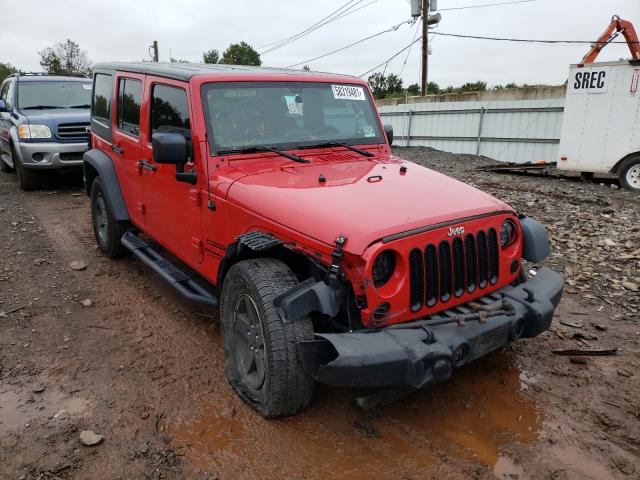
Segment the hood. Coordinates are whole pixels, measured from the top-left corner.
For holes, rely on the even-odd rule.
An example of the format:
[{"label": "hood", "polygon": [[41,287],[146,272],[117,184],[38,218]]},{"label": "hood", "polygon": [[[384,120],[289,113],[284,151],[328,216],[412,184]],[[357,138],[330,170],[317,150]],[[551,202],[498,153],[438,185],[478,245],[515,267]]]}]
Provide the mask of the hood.
[{"label": "hood", "polygon": [[[386,163],[363,161],[301,165],[287,165],[275,170],[246,175],[232,184],[227,197],[235,203],[273,221],[331,245],[337,236],[344,235],[349,239],[344,249],[359,256],[370,245],[383,237],[422,227],[472,216],[511,210],[506,204],[475,188],[444,175],[412,163],[392,161]],[[400,166],[406,166],[406,171],[402,172]]]},{"label": "hood", "polygon": [[31,110],[21,110],[20,113],[29,120],[29,122],[34,124],[39,123],[43,123],[49,125],[57,125],[63,123],[88,123],[90,119],[90,109],[65,108],[63,109],[53,109]]}]

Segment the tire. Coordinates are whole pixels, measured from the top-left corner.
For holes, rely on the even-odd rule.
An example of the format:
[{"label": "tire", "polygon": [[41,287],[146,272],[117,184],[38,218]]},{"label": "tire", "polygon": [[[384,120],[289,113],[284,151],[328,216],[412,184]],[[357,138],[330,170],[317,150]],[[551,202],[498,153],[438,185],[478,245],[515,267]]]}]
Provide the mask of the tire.
[{"label": "tire", "polygon": [[[7,164],[3,159],[2,157],[3,155],[1,149],[0,150],[0,172],[6,173],[10,173],[14,171],[14,169]],[[12,153],[8,154],[11,155],[11,154]]]},{"label": "tire", "polygon": [[[313,396],[314,380],[304,371],[298,342],[314,340],[312,320],[307,316],[288,323],[283,322],[273,303],[275,297],[298,283],[290,268],[281,261],[272,259],[256,259],[239,262],[230,268],[225,278],[221,296],[221,327],[225,364],[225,371],[228,381],[241,398],[266,418],[284,417],[295,414],[309,405]],[[248,332],[246,336],[241,331]]]},{"label": "tire", "polygon": [[26,191],[37,190],[40,186],[40,178],[38,172],[25,168],[16,153],[13,145],[10,145],[10,151],[17,176],[18,183],[21,190]]},{"label": "tire", "polygon": [[618,170],[620,184],[622,187],[633,191],[640,192],[640,155],[635,155],[623,161]]},{"label": "tire", "polygon": [[106,199],[106,195],[102,186],[99,176],[94,179],[92,184],[90,200],[92,223],[95,237],[101,251],[107,258],[118,258],[126,255],[130,252],[121,244],[121,239],[123,235],[130,227],[129,221],[120,221],[115,218]]}]

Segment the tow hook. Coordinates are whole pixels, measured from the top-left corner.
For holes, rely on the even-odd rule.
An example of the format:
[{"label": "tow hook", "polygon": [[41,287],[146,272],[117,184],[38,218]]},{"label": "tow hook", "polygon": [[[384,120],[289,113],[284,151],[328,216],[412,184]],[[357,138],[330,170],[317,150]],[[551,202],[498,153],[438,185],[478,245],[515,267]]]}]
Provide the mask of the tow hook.
[{"label": "tow hook", "polygon": [[534,294],[532,290],[526,287],[524,287],[523,290],[527,293],[527,297],[525,300],[529,303],[533,303],[535,300]]}]

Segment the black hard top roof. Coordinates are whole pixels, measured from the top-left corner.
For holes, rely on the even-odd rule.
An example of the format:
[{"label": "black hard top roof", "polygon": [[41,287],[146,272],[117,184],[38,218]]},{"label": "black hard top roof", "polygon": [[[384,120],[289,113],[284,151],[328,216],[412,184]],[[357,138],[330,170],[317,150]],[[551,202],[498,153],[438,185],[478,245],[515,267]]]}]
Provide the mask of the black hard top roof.
[{"label": "black hard top roof", "polygon": [[185,63],[153,62],[104,62],[95,65],[95,71],[111,71],[115,70],[136,73],[154,75],[179,80],[187,81],[196,76],[230,74],[248,75],[265,74],[277,74],[285,76],[290,75],[307,75],[333,77],[344,77],[352,80],[354,77],[343,75],[278,68],[220,64]]}]

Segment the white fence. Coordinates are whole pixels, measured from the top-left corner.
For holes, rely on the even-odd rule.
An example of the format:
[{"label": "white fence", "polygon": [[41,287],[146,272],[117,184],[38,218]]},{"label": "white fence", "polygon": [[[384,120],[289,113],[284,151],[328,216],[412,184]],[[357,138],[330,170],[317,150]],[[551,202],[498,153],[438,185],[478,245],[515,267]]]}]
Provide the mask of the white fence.
[{"label": "white fence", "polygon": [[[504,162],[534,162],[538,160],[557,161],[564,100],[563,89],[555,89],[550,96],[557,98],[525,98],[539,95],[521,95],[525,99],[511,99],[517,95],[486,92],[472,97],[460,95],[463,101],[438,101],[453,99],[457,96],[410,98],[407,103],[393,104],[384,100],[379,102],[379,109],[385,123],[393,125],[395,138],[394,144],[400,146],[428,146],[449,152],[479,154]],[[500,100],[501,96],[511,98],[507,100]]]}]

